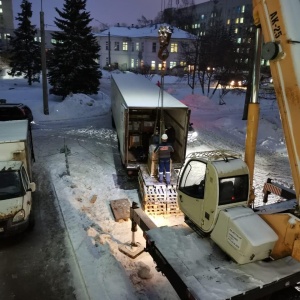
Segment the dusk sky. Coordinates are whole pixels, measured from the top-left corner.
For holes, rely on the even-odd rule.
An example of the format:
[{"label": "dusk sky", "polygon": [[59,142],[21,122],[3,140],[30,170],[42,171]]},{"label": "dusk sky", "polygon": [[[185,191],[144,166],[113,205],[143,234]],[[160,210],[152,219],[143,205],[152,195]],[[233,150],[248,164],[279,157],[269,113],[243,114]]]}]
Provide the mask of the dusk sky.
[{"label": "dusk sky", "polygon": [[[170,0],[87,0],[86,10],[90,12],[92,18],[95,19],[91,24],[93,26],[98,26],[100,22],[110,25],[114,25],[117,23],[125,23],[128,25],[137,24],[137,19],[143,15],[148,19],[154,19],[163,6],[168,4]],[[51,30],[54,25],[54,17],[59,17],[55,10],[55,6],[62,11],[64,0],[31,0],[33,14],[32,23],[38,27],[39,27],[40,21],[41,1],[42,2],[45,19],[46,29]],[[13,9],[15,18],[21,11],[20,6],[23,0],[13,0]],[[195,4],[205,2],[210,0],[194,0]],[[173,7],[176,7],[176,0],[172,0]]]}]

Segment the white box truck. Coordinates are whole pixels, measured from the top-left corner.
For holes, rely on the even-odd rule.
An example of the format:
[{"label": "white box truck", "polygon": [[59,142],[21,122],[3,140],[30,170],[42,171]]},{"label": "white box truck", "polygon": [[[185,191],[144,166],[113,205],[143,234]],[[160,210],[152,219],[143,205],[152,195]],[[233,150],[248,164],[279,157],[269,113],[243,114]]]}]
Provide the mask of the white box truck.
[{"label": "white box truck", "polygon": [[[128,173],[138,173],[140,191],[143,201],[145,212],[156,214],[164,214],[168,211],[169,212],[179,213],[176,200],[176,187],[178,171],[184,163],[186,153],[187,139],[190,122],[190,109],[174,97],[166,92],[162,93],[159,87],[144,76],[130,73],[112,74],[111,86],[112,124],[116,128],[118,140],[118,144],[122,162]],[[158,161],[156,155],[152,153],[155,148],[152,137],[158,126],[158,132],[162,132],[159,127],[162,123],[165,128],[172,128],[175,133],[171,142],[174,149],[171,159],[171,184],[167,187],[158,182],[156,177]],[[163,124],[161,121],[161,115],[163,115]]]},{"label": "white box truck", "polygon": [[16,120],[12,121],[1,121],[0,124],[0,235],[5,236],[24,231],[27,228],[34,225],[34,219],[32,211],[32,193],[36,188],[35,184],[32,180],[32,173],[33,151],[31,134],[28,120]]}]

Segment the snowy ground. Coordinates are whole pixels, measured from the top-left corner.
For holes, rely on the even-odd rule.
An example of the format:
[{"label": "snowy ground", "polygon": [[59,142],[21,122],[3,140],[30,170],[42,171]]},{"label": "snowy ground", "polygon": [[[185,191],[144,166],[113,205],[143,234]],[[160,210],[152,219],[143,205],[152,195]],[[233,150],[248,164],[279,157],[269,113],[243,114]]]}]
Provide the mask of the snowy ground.
[{"label": "snowy ground", "polygon": [[[68,231],[84,277],[90,299],[112,299],[179,299],[177,295],[166,278],[156,271],[151,257],[145,252],[133,261],[118,250],[119,245],[131,241],[131,221],[115,222],[109,206],[109,200],[127,198],[131,201],[139,202],[137,189],[123,189],[115,186],[114,177],[118,171],[114,169],[114,156],[117,152],[116,133],[112,128],[83,127],[79,130],[69,129],[63,135],[77,138],[68,140],[68,146],[71,150],[68,160],[71,175],[67,174],[65,158],[63,154],[54,152],[46,160],[45,165],[51,172],[52,179]],[[197,140],[188,146],[187,152],[226,148],[231,148],[243,154],[246,129],[246,121],[242,121],[244,94],[229,93],[225,98],[226,105],[219,105],[218,92],[212,100],[200,95],[199,89],[192,95],[187,83],[175,77],[165,77],[165,83],[167,91],[191,108],[191,120],[199,134]],[[7,99],[8,102],[21,102],[28,105],[32,110],[37,129],[60,120],[64,125],[88,117],[102,116],[110,113],[110,99],[107,94],[101,93],[94,97],[79,94],[70,96],[63,101],[58,97],[49,94],[49,116],[43,115],[43,108],[41,84],[35,84],[30,88],[24,80],[8,78],[4,76],[0,81],[1,98]],[[255,185],[257,198],[261,200],[261,189],[268,176],[281,175],[281,182],[291,186],[292,181],[276,102],[271,100],[262,100],[261,105],[261,119],[258,137],[258,154],[255,172]],[[156,217],[152,220],[159,226],[183,223],[183,217]],[[109,74],[105,73],[101,85],[106,87],[110,84]],[[107,146],[107,150],[97,154],[97,143]],[[89,136],[96,140],[95,146],[85,145]],[[138,242],[145,243],[140,229],[136,237]],[[50,153],[56,146],[49,143],[49,148],[42,150]],[[154,85],[160,77],[152,79]],[[274,168],[274,161],[281,165]]]}]

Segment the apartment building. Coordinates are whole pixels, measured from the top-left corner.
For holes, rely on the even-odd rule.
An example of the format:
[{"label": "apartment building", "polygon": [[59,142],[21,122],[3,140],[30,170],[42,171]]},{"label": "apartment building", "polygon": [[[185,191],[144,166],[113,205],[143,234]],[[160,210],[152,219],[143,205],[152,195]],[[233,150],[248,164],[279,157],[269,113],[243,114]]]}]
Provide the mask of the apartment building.
[{"label": "apartment building", "polygon": [[[156,24],[140,28],[132,26],[130,27],[119,27],[121,26],[112,27],[100,33],[95,34],[96,37],[101,48],[99,61],[100,67],[114,65],[123,70],[136,69],[141,68],[144,66],[149,66],[152,72],[160,71],[162,68],[162,62],[158,57],[158,53],[160,45],[158,40],[159,34],[158,32],[160,27],[168,27],[168,24]],[[166,68],[171,69],[177,66],[184,66],[185,64],[181,57],[181,42],[187,43],[190,42],[194,39],[194,36],[178,28],[174,28],[169,46],[169,56],[166,62]]]},{"label": "apartment building", "polygon": [[13,33],[14,29],[14,24],[12,0],[0,0],[0,50],[7,49],[9,45],[9,39],[10,37]]},{"label": "apartment building", "polygon": [[209,28],[213,26],[217,21],[221,21],[227,28],[232,30],[236,44],[236,52],[244,62],[242,63],[248,64],[248,58],[247,56],[250,52],[254,42],[254,30],[252,14],[252,0],[212,0],[214,1],[209,1],[196,5],[181,9],[180,10],[183,15],[190,15],[191,17],[186,24],[182,24],[181,28],[187,31],[191,32],[200,36],[204,36]]}]

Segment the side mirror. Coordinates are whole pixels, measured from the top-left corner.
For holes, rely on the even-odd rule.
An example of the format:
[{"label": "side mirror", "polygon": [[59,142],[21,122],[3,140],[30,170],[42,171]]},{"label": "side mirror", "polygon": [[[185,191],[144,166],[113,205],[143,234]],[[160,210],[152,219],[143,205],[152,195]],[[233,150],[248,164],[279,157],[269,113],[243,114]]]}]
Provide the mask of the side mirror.
[{"label": "side mirror", "polygon": [[33,192],[37,191],[36,190],[36,184],[34,182],[30,182],[29,185],[29,190],[31,190]]}]

